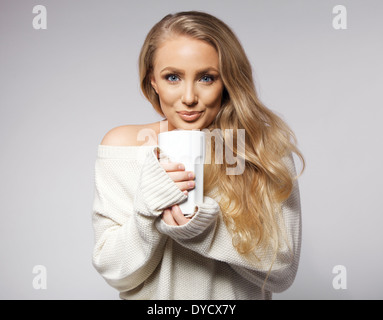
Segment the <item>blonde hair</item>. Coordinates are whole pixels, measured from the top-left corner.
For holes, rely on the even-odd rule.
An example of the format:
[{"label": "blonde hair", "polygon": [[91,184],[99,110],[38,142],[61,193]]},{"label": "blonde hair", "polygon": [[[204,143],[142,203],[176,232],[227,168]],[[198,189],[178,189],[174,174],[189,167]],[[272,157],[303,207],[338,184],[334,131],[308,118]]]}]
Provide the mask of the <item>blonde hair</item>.
[{"label": "blonde hair", "polygon": [[[233,237],[233,245],[240,254],[254,253],[255,249],[273,247],[276,256],[280,241],[279,218],[282,202],[290,196],[295,181],[284,159],[294,152],[301,160],[304,168],[304,158],[296,146],[296,138],[286,123],[278,116],[262,104],[257,96],[254,84],[251,65],[238,39],[229,27],[216,17],[202,12],[190,11],[167,15],[150,30],[143,45],[139,60],[141,87],[144,94],[159,114],[163,116],[158,96],[152,87],[150,80],[156,49],[162,42],[173,36],[187,36],[210,43],[218,52],[220,73],[224,86],[222,105],[217,117],[207,129],[211,130],[218,129],[222,130],[233,129],[233,141],[228,141],[229,137],[222,135],[224,146],[232,149],[233,154],[243,159],[245,164],[244,172],[240,175],[227,175],[226,170],[230,165],[225,159],[223,164],[211,163],[205,165],[204,194],[215,193],[222,196],[219,202],[224,220]],[[237,129],[245,129],[245,154],[241,154],[236,146],[237,136]],[[216,141],[216,137],[210,148],[212,160]]]}]

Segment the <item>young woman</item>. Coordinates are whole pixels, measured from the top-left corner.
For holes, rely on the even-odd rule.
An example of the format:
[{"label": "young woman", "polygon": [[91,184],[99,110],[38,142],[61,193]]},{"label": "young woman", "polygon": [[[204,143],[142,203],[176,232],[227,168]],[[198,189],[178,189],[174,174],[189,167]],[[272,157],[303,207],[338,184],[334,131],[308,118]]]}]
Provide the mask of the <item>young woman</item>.
[{"label": "young woman", "polygon": [[[297,148],[294,134],[280,118],[264,106],[257,97],[252,76],[252,68],[239,41],[227,25],[215,17],[205,13],[192,11],[166,16],[151,29],[142,47],[139,62],[142,91],[158,113],[165,117],[163,121],[142,125],[128,125],[115,128],[106,134],[98,150],[95,175],[95,193],[93,220],[96,241],[93,259],[94,266],[109,284],[117,289],[122,299],[270,299],[273,292],[280,292],[288,288],[294,280],[298,266],[301,242],[301,219],[299,193],[292,153],[296,154],[304,163],[303,157]],[[197,204],[196,213],[191,217],[185,217],[177,204],[185,200],[188,193],[194,186],[194,173],[186,171],[181,163],[163,163],[158,160],[157,136],[161,132],[174,129],[219,131],[221,135],[208,141],[213,158],[218,139],[244,162],[242,174],[226,174],[231,165],[225,158],[221,164],[214,161],[205,164],[204,201]],[[238,129],[244,130],[246,139],[239,139]],[[244,143],[245,153],[235,146]],[[228,129],[233,135],[224,134]]]}]

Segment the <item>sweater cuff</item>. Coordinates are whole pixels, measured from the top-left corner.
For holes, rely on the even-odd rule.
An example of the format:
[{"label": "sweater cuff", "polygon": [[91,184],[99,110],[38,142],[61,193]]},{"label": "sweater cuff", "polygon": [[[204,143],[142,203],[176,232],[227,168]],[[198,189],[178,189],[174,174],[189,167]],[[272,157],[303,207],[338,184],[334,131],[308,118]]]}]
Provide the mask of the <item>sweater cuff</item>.
[{"label": "sweater cuff", "polygon": [[187,224],[180,226],[171,226],[165,223],[161,218],[156,221],[156,226],[158,231],[169,236],[175,240],[181,241],[191,239],[203,233],[217,218],[220,211],[219,205],[216,201],[209,197],[205,196],[203,203],[198,203],[196,204],[198,208],[197,212]]},{"label": "sweater cuff", "polygon": [[156,148],[151,149],[146,158],[141,171],[140,184],[136,194],[136,206],[139,212],[145,215],[154,216],[159,216],[163,211],[165,209],[172,206],[172,205],[180,203],[187,199],[187,197],[177,186],[161,166],[155,154]]}]

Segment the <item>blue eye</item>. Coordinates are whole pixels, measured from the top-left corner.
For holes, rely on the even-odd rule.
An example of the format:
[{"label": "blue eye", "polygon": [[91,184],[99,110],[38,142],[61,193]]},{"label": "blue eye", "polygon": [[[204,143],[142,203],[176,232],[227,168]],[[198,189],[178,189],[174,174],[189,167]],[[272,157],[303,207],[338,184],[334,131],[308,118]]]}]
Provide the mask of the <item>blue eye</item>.
[{"label": "blue eye", "polygon": [[176,75],[169,75],[165,77],[167,78],[166,79],[171,82],[174,82],[179,81],[179,77]]},{"label": "blue eye", "polygon": [[203,82],[208,82],[206,83],[211,82],[215,81],[214,80],[214,77],[209,75],[206,75],[202,77],[201,80]]}]

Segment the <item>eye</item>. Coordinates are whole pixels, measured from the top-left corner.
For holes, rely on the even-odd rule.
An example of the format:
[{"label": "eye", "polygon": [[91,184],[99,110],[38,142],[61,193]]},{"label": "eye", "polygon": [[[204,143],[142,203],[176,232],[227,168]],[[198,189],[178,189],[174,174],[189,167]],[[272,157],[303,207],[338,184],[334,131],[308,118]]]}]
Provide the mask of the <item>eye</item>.
[{"label": "eye", "polygon": [[167,74],[165,78],[167,78],[165,79],[171,82],[176,82],[180,80],[180,79],[177,75],[173,74],[169,74],[168,76]]},{"label": "eye", "polygon": [[210,83],[214,81],[214,76],[210,75],[205,75],[199,80],[206,83]]}]

